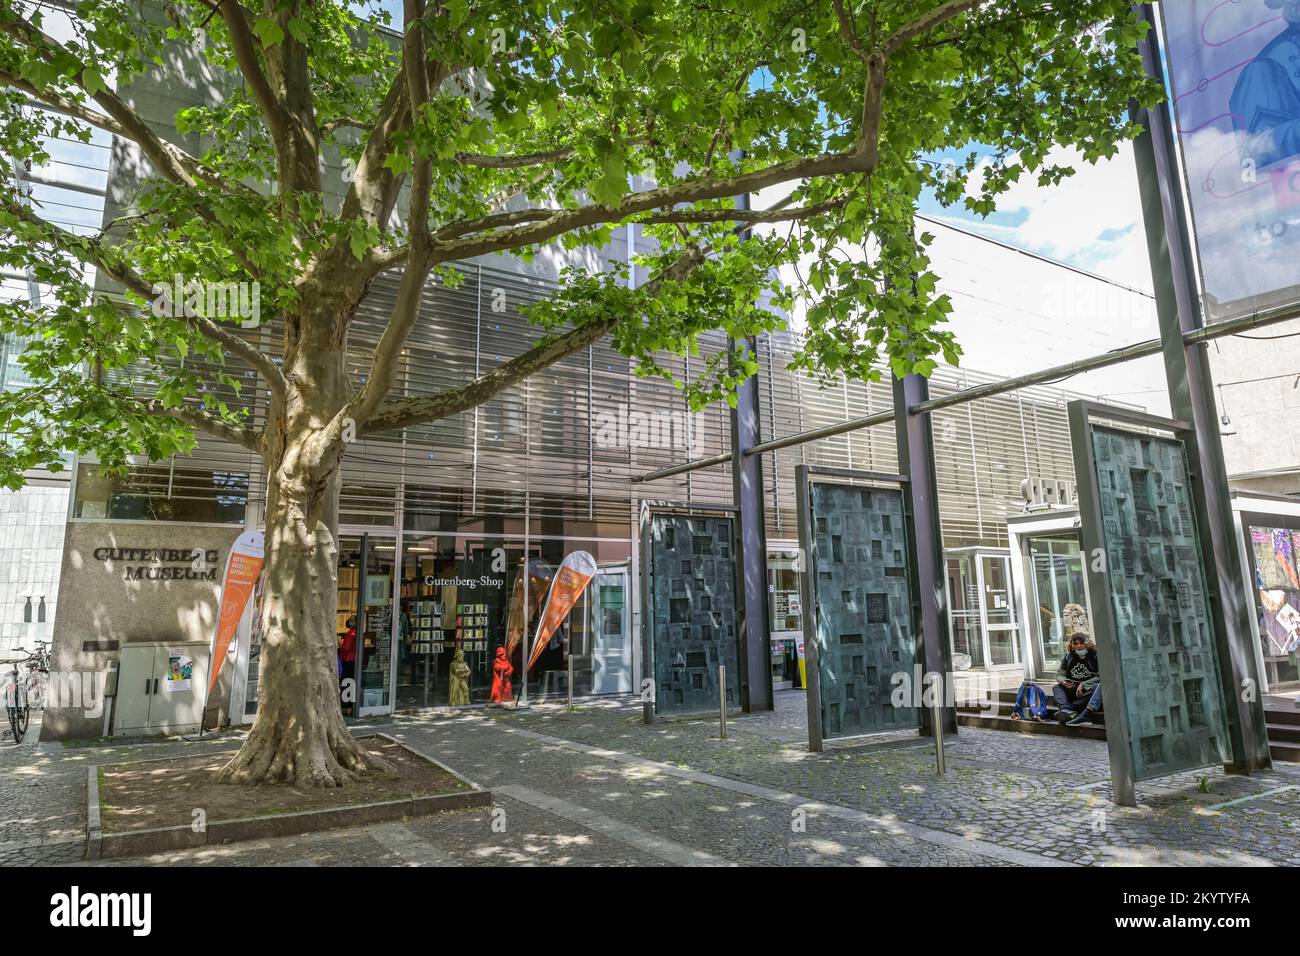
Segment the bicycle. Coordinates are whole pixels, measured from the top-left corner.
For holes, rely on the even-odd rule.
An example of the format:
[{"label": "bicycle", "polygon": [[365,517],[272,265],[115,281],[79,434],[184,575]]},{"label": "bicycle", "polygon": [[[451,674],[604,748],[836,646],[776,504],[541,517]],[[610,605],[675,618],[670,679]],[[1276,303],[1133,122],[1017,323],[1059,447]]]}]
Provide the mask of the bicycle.
[{"label": "bicycle", "polygon": [[14,662],[3,691],[6,713],[11,728],[0,733],[0,739],[12,736],[15,745],[20,744],[29,724],[30,712],[27,696],[25,682],[19,680],[18,662]]},{"label": "bicycle", "polygon": [[29,710],[43,710],[45,694],[49,678],[51,658],[50,653],[51,641],[37,640],[35,651],[30,654],[26,661],[27,672],[25,688]]}]

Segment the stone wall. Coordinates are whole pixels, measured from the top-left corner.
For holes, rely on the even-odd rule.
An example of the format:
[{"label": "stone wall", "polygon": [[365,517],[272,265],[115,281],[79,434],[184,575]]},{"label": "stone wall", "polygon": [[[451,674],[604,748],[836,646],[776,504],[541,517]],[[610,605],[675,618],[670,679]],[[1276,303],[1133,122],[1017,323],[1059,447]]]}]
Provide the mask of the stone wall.
[{"label": "stone wall", "polygon": [[[103,675],[125,644],[210,642],[218,613],[220,581],[230,547],[243,528],[145,522],[71,521],[66,526],[59,592],[60,613],[53,628],[52,683],[72,681],[85,690],[91,680],[96,688],[103,685],[86,675]],[[101,737],[104,723],[98,704],[98,689],[93,702],[69,700],[66,694],[56,703],[74,705],[46,707],[42,721],[42,739]],[[223,719],[234,667],[226,667],[214,692],[209,722]],[[139,690],[122,686],[123,695]]]}]

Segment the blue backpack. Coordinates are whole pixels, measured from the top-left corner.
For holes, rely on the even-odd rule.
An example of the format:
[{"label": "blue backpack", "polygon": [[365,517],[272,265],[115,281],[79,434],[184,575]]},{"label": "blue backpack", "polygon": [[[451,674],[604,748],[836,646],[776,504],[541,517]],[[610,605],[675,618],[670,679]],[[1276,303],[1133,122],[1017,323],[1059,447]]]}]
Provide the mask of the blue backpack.
[{"label": "blue backpack", "polygon": [[1046,698],[1042,689],[1035,684],[1026,682],[1020,688],[1012,711],[1022,719],[1044,718],[1047,713]]}]

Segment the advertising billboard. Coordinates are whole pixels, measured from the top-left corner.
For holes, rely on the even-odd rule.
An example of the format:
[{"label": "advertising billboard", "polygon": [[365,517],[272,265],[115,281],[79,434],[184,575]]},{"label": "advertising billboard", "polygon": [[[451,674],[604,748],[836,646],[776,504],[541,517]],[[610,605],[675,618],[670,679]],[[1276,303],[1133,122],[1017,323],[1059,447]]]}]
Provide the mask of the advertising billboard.
[{"label": "advertising billboard", "polygon": [[1203,286],[1206,322],[1220,321],[1300,301],[1300,3],[1295,0],[1180,0],[1161,4],[1165,56]]}]

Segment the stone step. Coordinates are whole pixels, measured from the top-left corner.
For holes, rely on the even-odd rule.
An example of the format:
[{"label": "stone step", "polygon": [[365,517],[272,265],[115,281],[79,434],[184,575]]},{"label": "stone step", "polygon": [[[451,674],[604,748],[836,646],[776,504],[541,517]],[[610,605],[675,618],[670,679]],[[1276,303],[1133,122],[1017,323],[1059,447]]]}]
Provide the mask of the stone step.
[{"label": "stone step", "polygon": [[1270,725],[1282,725],[1300,728],[1300,707],[1283,705],[1266,705],[1265,709],[1267,721]]},{"label": "stone step", "polygon": [[1014,720],[1006,716],[985,716],[975,713],[959,711],[958,716],[959,725],[963,726],[1020,733],[1041,734],[1100,740],[1106,739],[1105,727],[1094,723],[1075,726],[1069,726],[1062,722],[1051,719],[1040,722],[1029,720]]},{"label": "stone step", "polygon": [[1287,724],[1274,724],[1270,718],[1266,725],[1266,733],[1270,742],[1294,744],[1300,744],[1300,726]]},{"label": "stone step", "polygon": [[1300,744],[1292,743],[1283,743],[1275,742],[1270,739],[1270,751],[1272,758],[1276,761],[1292,763],[1300,763]]},{"label": "stone step", "polygon": [[[1055,708],[1049,704],[1049,717],[1042,722],[1010,719],[1010,704],[998,700],[991,713],[970,706],[957,708],[959,724],[963,726],[1020,733],[1043,734],[1102,740],[1106,739],[1104,715],[1096,715],[1091,723],[1072,727],[1054,718]],[[1300,763],[1300,725],[1271,723],[1275,712],[1270,710],[1267,731],[1271,754],[1274,760],[1291,763]]]}]

